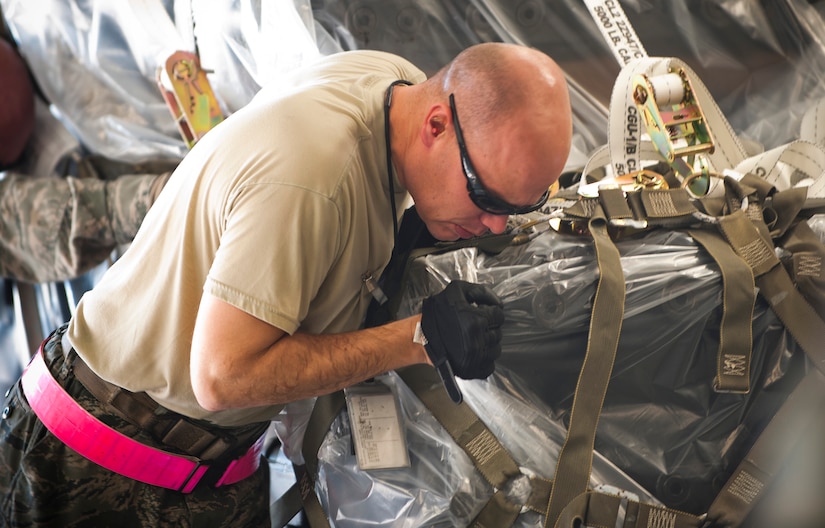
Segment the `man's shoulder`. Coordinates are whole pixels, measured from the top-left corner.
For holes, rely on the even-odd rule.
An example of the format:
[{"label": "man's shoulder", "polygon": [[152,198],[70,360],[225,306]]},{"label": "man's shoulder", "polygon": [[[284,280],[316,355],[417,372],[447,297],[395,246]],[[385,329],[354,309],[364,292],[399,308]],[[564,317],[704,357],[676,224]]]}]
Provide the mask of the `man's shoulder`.
[{"label": "man's shoulder", "polygon": [[426,78],[425,74],[409,60],[399,55],[387,51],[361,49],[340,52],[327,56],[320,60],[318,64],[322,67],[326,66],[332,69],[340,67],[351,68],[355,71],[363,73],[382,73],[399,78],[404,78],[413,82],[421,82]]}]

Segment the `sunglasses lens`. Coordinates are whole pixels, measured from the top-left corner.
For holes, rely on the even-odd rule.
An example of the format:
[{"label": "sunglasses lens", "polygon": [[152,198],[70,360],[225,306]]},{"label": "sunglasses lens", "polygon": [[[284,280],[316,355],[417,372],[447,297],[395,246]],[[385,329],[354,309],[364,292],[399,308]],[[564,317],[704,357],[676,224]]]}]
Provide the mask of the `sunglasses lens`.
[{"label": "sunglasses lens", "polygon": [[546,203],[550,192],[546,192],[539,201],[532,205],[526,206],[514,206],[498,199],[490,196],[485,193],[475,193],[471,192],[470,196],[472,200],[479,208],[488,213],[496,215],[502,215],[525,214],[537,210]]},{"label": "sunglasses lens", "polygon": [[476,206],[488,213],[498,215],[511,214],[512,207],[506,204],[501,203],[497,200],[485,194],[475,194],[471,193],[470,196]]}]

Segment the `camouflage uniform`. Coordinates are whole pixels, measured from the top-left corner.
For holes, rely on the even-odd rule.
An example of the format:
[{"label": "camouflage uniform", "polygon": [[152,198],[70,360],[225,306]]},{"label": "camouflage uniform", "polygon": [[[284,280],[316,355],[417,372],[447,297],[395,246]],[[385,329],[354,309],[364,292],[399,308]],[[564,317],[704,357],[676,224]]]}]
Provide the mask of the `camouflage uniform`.
[{"label": "camouflage uniform", "polygon": [[[51,434],[29,408],[19,381],[7,393],[0,422],[0,526],[21,528],[30,527],[115,527],[120,528],[143,527],[270,527],[269,502],[269,469],[264,460],[255,474],[235,484],[214,488],[200,483],[193,493],[187,494],[135,481],[105,469],[79,455]],[[63,326],[44,343],[44,356],[52,373],[66,390],[87,410],[105,423],[142,443],[169,451],[173,451],[124,419],[98,401],[75,379],[65,362],[61,339]]]},{"label": "camouflage uniform", "polygon": [[[162,167],[129,165],[134,173],[122,175],[111,171],[107,174],[90,166],[88,160],[83,160],[77,176],[34,177],[11,170],[0,175],[0,276],[30,282],[45,282],[68,279],[80,275],[106,260],[117,246],[131,242],[146,213],[169,177],[172,163],[167,161]],[[137,170],[145,168],[158,172],[138,174]]]}]

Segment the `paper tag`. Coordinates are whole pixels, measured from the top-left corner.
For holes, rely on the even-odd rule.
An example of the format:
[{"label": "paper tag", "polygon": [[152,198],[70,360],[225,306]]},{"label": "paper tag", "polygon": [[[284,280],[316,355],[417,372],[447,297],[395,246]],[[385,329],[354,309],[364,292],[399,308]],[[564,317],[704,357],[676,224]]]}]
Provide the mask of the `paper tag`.
[{"label": "paper tag", "polygon": [[353,441],[359,468],[365,470],[409,467],[410,463],[406,442],[401,423],[400,410],[395,396],[389,387],[381,383],[359,385],[345,390],[347,406],[351,424]]}]

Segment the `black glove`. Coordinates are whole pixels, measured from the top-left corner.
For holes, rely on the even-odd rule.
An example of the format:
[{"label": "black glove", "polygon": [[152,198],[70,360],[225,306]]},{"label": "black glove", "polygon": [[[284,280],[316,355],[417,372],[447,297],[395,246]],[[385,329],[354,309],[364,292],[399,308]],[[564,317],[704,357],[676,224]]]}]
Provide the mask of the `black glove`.
[{"label": "black glove", "polygon": [[456,376],[466,379],[485,378],[492,374],[495,367],[494,363],[501,353],[501,325],[505,319],[501,301],[490,289],[482,285],[459,280],[454,280],[441,292],[423,300],[421,326],[427,342],[425,348],[434,367],[448,361]]}]

